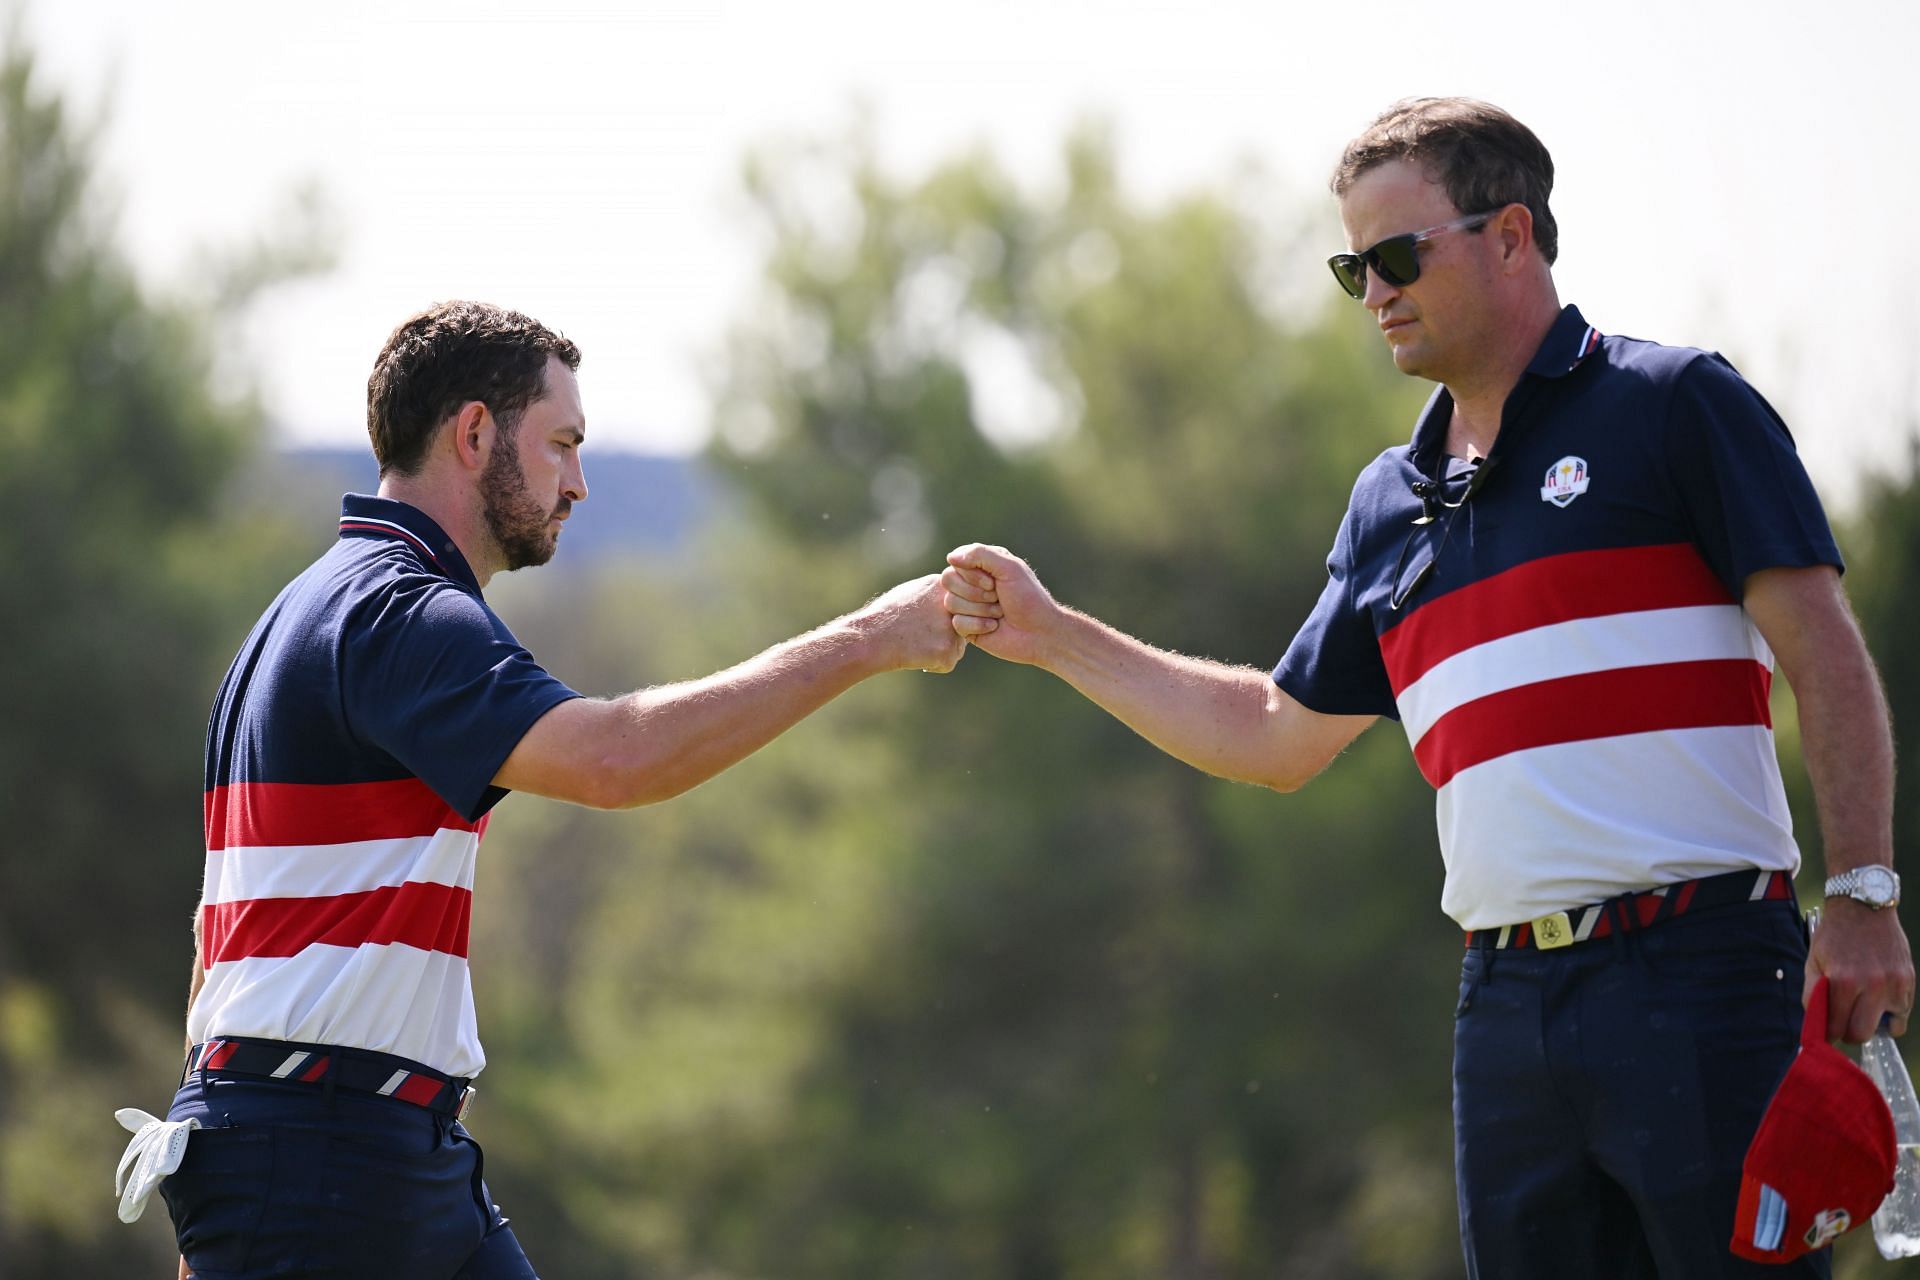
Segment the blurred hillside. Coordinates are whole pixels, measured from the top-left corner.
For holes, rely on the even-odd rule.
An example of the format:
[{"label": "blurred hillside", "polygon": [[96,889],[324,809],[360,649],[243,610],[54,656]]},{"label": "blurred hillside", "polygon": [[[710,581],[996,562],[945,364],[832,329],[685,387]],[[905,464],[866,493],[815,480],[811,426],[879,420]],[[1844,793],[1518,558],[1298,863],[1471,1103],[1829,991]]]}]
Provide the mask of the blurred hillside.
[{"label": "blurred hillside", "polygon": [[[712,467],[697,458],[588,449],[585,459],[589,496],[568,522],[553,569],[574,574],[609,557],[673,553],[684,548],[711,521],[724,519],[729,508]],[[347,492],[373,493],[378,485],[377,467],[367,447],[301,447],[271,449],[256,459],[251,484],[273,497],[287,516],[321,537],[339,514],[339,496]]]}]

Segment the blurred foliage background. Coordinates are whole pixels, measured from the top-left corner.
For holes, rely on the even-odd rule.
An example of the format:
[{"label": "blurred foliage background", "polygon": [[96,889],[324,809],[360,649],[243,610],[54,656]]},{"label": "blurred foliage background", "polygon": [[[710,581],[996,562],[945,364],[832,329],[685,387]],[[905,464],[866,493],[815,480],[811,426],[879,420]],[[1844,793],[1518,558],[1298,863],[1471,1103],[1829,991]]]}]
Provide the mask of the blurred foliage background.
[{"label": "blurred foliage background", "polygon": [[[519,796],[501,807],[486,844],[471,960],[491,1063],[471,1127],[489,1150],[489,1181],[549,1277],[1049,1279],[1458,1276],[1447,1065],[1459,935],[1441,915],[1431,800],[1394,725],[1379,726],[1312,787],[1285,798],[1178,767],[1049,677],[973,655],[949,678],[897,675],[865,685],[724,777],[654,810],[607,816]],[[498,580],[491,596],[524,640],[564,680],[592,694],[703,674],[840,612],[975,538],[1019,549],[1062,598],[1164,646],[1263,667],[1275,661],[1320,588],[1324,556],[1358,468],[1405,435],[1426,388],[1395,376],[1364,316],[1331,289],[1301,231],[1320,192],[1297,192],[1298,227],[1236,180],[1155,208],[1128,202],[1114,141],[1091,127],[1064,142],[1058,189],[1022,190],[980,153],[908,177],[882,171],[858,127],[839,140],[752,156],[743,179],[763,231],[764,288],[714,369],[712,466],[730,501],[693,547]],[[14,38],[0,58],[0,630],[0,1026],[0,1276],[172,1274],[164,1210],[128,1229],[113,1221],[114,1106],[164,1107],[176,1073],[200,871],[201,735],[219,675],[260,608],[332,535],[293,517],[260,412],[223,354],[255,291],[325,263],[325,241],[304,225],[213,265],[201,295],[154,296],[119,252],[90,159],[92,141]],[[1875,479],[1843,528],[1855,598],[1901,720],[1920,704],[1920,659],[1900,643],[1920,530],[1910,475]],[[1784,698],[1779,735],[1812,867],[1819,847]],[[1861,1275],[1873,1254],[1863,1231],[1842,1242],[1840,1274]],[[1900,788],[1900,848],[1913,847],[1914,770]]]}]

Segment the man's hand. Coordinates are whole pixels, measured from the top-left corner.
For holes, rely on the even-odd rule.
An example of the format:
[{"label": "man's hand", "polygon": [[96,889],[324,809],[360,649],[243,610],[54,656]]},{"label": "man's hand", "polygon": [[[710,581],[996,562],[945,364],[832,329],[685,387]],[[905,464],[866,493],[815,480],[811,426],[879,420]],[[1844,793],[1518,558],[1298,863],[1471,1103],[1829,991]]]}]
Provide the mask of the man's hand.
[{"label": "man's hand", "polygon": [[1024,561],[1000,547],[970,544],[951,551],[941,582],[953,630],[997,657],[1049,670],[1168,754],[1214,775],[1290,791],[1312,778],[1374,720],[1372,716],[1329,715],[1311,711],[1280,688],[1265,672],[1187,656],[1153,647],[1054,600]]},{"label": "man's hand", "polygon": [[[1745,581],[1742,603],[1791,685],[1796,700],[1801,744],[1819,815],[1828,875],[1869,864],[1892,865],[1893,743],[1883,690],[1835,568],[1823,566],[1759,570]],[[1851,898],[1829,898],[1809,955],[1807,990],[1824,974],[1831,978],[1828,1037],[1861,1044],[1872,1036],[1883,1012],[1892,1013],[1894,1033],[1904,1032],[1914,998],[1915,980],[1909,945],[1893,909],[1876,912]]]},{"label": "man's hand", "polygon": [[930,672],[950,672],[964,654],[967,639],[957,632],[943,603],[946,594],[941,575],[933,574],[891,588],[848,617],[847,623],[878,647],[882,669],[919,669]]},{"label": "man's hand", "polygon": [[956,549],[947,556],[949,567],[940,578],[946,590],[945,609],[952,614],[952,629],[989,653],[1011,662],[1043,665],[1051,631],[1065,612],[1046,590],[1025,562],[1002,547],[971,544]]},{"label": "man's hand", "polygon": [[1874,910],[1847,897],[1828,898],[1813,938],[1806,973],[1806,987],[1809,992],[1822,974],[1830,979],[1828,1038],[1862,1044],[1874,1034],[1883,1012],[1892,1013],[1890,1031],[1896,1036],[1905,1034],[1915,995],[1915,975],[1908,943],[1894,908]]}]

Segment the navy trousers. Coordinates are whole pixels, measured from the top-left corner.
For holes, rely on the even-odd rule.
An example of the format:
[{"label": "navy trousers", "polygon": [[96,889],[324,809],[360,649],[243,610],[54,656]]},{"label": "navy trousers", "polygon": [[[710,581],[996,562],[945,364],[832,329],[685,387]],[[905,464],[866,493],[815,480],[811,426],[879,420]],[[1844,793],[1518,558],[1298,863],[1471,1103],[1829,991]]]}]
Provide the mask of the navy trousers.
[{"label": "navy trousers", "polygon": [[481,1150],[458,1122],[406,1102],[360,1093],[269,1081],[191,1078],[180,1088],[168,1118],[199,1118],[180,1168],[160,1184],[181,1250],[197,1280],[253,1280],[257,1277],[299,1277],[315,1280],[379,1277],[389,1280],[538,1280],[534,1271],[485,1188]]},{"label": "navy trousers", "polygon": [[1795,903],[1764,900],[1687,914],[1648,929],[1551,950],[1469,950],[1465,958],[1455,1025],[1454,1101],[1459,1222],[1471,1280],[1714,1280],[1720,1278],[1787,1280],[1831,1276],[1825,1249],[1782,1267],[1741,1260],[1729,1250],[1742,1161],[1772,1094],[1798,1048],[1807,935]]}]

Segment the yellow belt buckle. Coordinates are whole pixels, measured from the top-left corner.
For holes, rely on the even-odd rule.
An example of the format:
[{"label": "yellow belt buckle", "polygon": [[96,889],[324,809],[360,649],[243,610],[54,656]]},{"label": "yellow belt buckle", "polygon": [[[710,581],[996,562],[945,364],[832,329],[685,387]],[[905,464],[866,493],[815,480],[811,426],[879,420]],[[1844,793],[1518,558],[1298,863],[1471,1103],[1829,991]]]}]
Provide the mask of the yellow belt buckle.
[{"label": "yellow belt buckle", "polygon": [[1566,911],[1557,911],[1530,921],[1536,948],[1543,950],[1558,949],[1569,945],[1575,940],[1569,916]]}]

